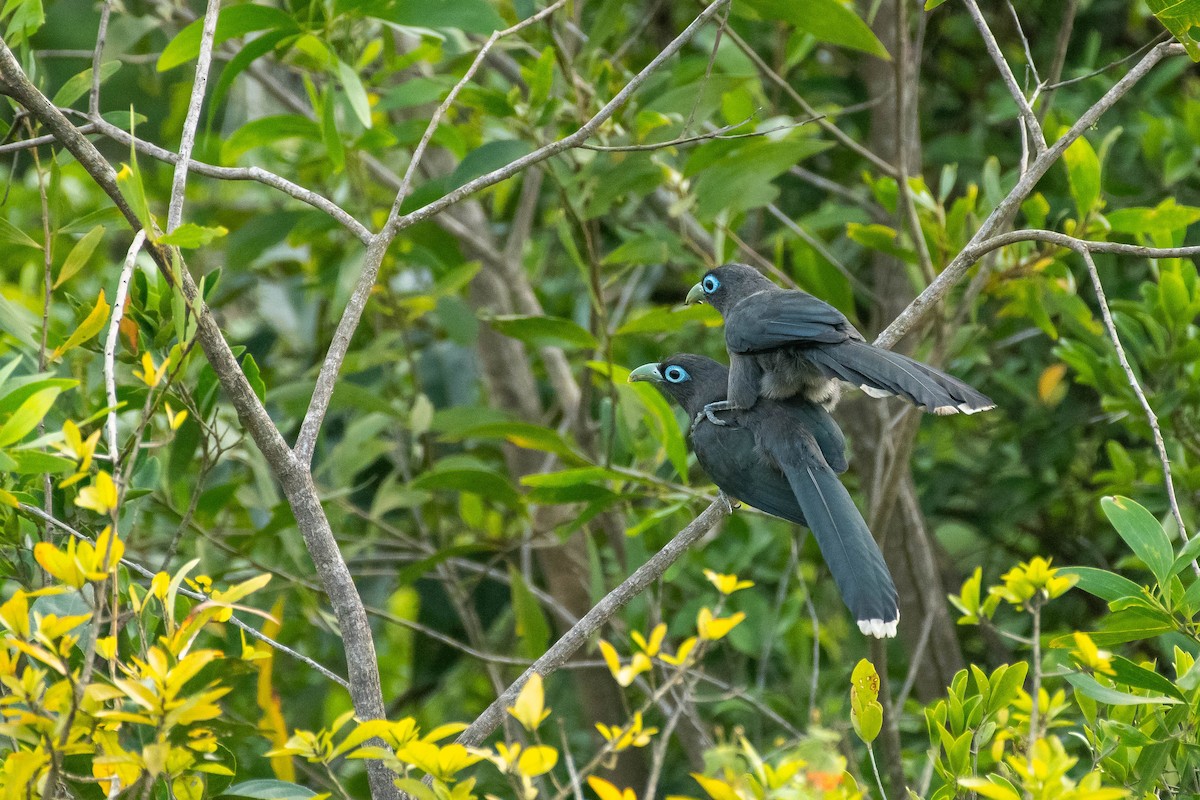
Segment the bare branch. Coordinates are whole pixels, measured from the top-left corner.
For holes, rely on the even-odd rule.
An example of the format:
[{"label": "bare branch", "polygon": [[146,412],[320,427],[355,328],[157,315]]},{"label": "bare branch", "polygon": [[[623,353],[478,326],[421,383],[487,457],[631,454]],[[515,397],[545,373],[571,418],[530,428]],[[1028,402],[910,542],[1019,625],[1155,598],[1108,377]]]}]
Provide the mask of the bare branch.
[{"label": "bare branch", "polygon": [[89,95],[89,113],[94,116],[99,116],[99,104],[102,58],[106,41],[108,24],[111,13],[112,0],[104,0],[102,6],[95,46],[92,55],[92,80]]},{"label": "bare branch", "polygon": [[146,239],[146,232],[139,228],[128,250],[113,299],[110,325],[104,349],[104,377],[109,408],[106,423],[107,438],[109,453],[112,465],[112,475],[115,481],[120,482],[119,467],[119,452],[117,430],[117,401],[115,375],[115,358],[119,337],[119,332],[129,285],[136,259]]},{"label": "bare branch", "polygon": [[620,585],[611,591],[539,658],[490,705],[456,740],[462,744],[477,746],[500,724],[507,707],[511,706],[530,675],[535,672],[544,677],[558,670],[597,631],[623,607],[652,583],[660,578],[671,565],[686,552],[688,548],[726,518],[730,512],[726,500],[721,496]]},{"label": "bare branch", "polygon": [[[371,240],[372,234],[366,227],[338,205],[324,196],[259,167],[233,168],[216,166],[189,158],[188,167],[191,172],[220,180],[254,181],[270,187],[325,213],[345,227],[365,244]],[[96,131],[127,146],[131,144],[140,152],[158,160],[174,164],[180,163],[181,157],[176,153],[131,135],[117,126],[97,117],[87,125],[77,128],[82,133]]]},{"label": "bare branch", "polygon": [[[227,396],[281,485],[336,616],[344,644],[350,676],[350,693],[357,715],[363,720],[384,718],[385,713],[374,643],[365,609],[332,532],[307,466],[297,461],[254,392],[210,310],[205,305],[185,264],[179,271],[184,300],[197,315],[197,337]],[[115,171],[101,154],[29,80],[5,42],[0,38],[0,76],[5,92],[50,130],[108,196],[133,229],[141,229],[141,223],[117,185]],[[372,795],[377,800],[391,800],[400,796],[391,773],[382,762],[369,761],[367,766]],[[151,241],[146,248],[167,280],[174,285],[175,277],[171,257],[164,248]]]},{"label": "bare branch", "polygon": [[[17,152],[36,148],[46,144],[57,143],[57,138],[52,134],[48,134],[41,136],[33,137],[28,139],[20,140],[0,145],[0,156],[13,152]],[[95,126],[89,124],[77,128],[82,133],[90,133],[95,130]]]},{"label": "bare branch", "polygon": [[1014,76],[996,40],[975,0],[964,0],[965,5],[982,37],[989,55],[995,63],[1004,83],[1017,106],[1020,115],[1033,141],[1036,154],[1040,157],[1047,151],[1047,143],[1039,121]]},{"label": "bare branch", "polygon": [[178,159],[175,166],[168,212],[167,233],[174,231],[181,223],[183,206],[185,198],[188,167],[198,125],[200,112],[204,100],[211,62],[213,42],[220,8],[220,0],[208,0],[202,30],[199,52],[191,94],[182,132]]},{"label": "bare branch", "polygon": [[877,346],[890,348],[934,307],[965,274],[978,255],[972,256],[973,249],[993,235],[995,231],[1009,221],[1040,179],[1058,159],[1066,148],[1087,130],[1158,63],[1168,56],[1182,55],[1185,51],[1181,44],[1165,43],[1155,47],[1141,60],[1098,101],[1082,115],[1066,133],[1033,162],[1018,183],[983,222],[967,245],[923,292],[909,304],[875,340]]},{"label": "bare branch", "polygon": [[577,146],[592,136],[660,66],[675,55],[729,0],[714,0],[705,10],[589,120],[573,133],[464,184],[441,198],[403,216],[395,216],[400,200],[396,201],[387,224],[371,241],[367,248],[361,273],[344,310],[319,373],[310,403],[296,441],[295,452],[300,462],[307,466],[311,461],[316,442],[337,378],[371,292],[382,260],[392,240],[399,232],[430,218],[469,196],[515,175],[531,166]]}]

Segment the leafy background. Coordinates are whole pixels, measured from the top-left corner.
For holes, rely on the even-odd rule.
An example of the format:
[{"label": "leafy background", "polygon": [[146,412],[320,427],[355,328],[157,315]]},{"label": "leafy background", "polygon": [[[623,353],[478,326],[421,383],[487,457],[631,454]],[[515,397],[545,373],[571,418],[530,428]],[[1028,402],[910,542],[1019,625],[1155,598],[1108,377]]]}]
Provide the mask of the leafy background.
[{"label": "leafy background", "polygon": [[[390,718],[412,717],[423,729],[472,718],[577,618],[695,516],[713,493],[686,450],[679,414],[649,386],[626,384],[627,369],[684,349],[723,358],[719,319],[708,307],[680,309],[687,288],[712,264],[746,260],[833,303],[868,333],[878,332],[941,271],[1018,180],[1022,158],[1017,112],[964,7],[740,0],[657,72],[587,141],[402,232],[387,254],[333,397],[312,470],[327,514],[371,616]],[[809,766],[769,792],[874,791],[873,757],[890,794],[1008,796],[991,773],[1044,797],[1198,790],[1195,592],[1146,418],[1104,330],[1084,263],[1067,249],[1029,241],[994,252],[902,346],[981,388],[1000,408],[974,418],[920,419],[897,404],[850,397],[837,410],[854,452],[848,480],[898,577],[905,610],[900,638],[872,652],[846,616],[810,536],[742,509],[605,629],[624,659],[662,621],[672,653],[717,598],[702,569],[755,581],[724,607],[745,615],[650,722],[673,729],[597,768],[608,782],[643,796],[656,759],[659,792],[732,798],[755,768],[746,747]],[[92,536],[113,516],[130,559],[151,569],[231,586],[263,573],[274,577],[248,601],[275,616],[277,639],[342,675],[346,656],[290,508],[194,343],[182,299],[147,262],[134,272],[116,363],[123,463],[135,463],[117,512],[94,496],[107,445],[87,464],[63,427],[71,420],[84,440],[104,424],[103,340],[128,231],[80,165],[61,149],[6,150],[0,295],[0,451],[5,496],[41,508],[48,472],[56,516]],[[360,3],[226,4],[217,27],[215,67],[193,157],[207,164],[268,169],[335,202],[372,231],[381,225],[434,107],[461,78],[487,34],[534,14],[533,2],[377,0]],[[321,363],[364,258],[359,238],[326,214],[259,183],[191,176],[180,244],[244,370],[287,440],[295,440]],[[636,0],[577,3],[499,43],[438,126],[402,213],[578,129],[690,22],[701,6]],[[1184,246],[1199,215],[1200,82],[1188,57],[1159,64],[1041,179],[1012,225],[1156,247]],[[1094,2],[992,4],[983,10],[1027,94],[1042,83],[1035,106],[1051,141],[1110,88],[1138,49],[1175,32],[1191,50],[1195,4]],[[207,795],[260,778],[361,797],[367,788],[360,764],[307,751],[264,757],[300,730],[328,729],[350,706],[346,692],[295,658],[242,658],[242,633],[216,619],[203,636],[231,656],[206,667],[228,687],[215,728],[227,776],[205,776]],[[1122,341],[1161,424],[1185,523],[1194,530],[1200,444],[1196,267],[1190,259],[1096,255]],[[202,23],[198,5],[133,2],[111,8],[99,109],[110,124],[171,149],[181,136]],[[13,0],[4,7],[5,40],[40,88],[60,106],[86,109],[99,11],[89,2]],[[618,687],[595,647],[545,686],[563,734],[541,732],[559,751],[595,752],[593,723],[624,724],[651,686]],[[62,539],[31,515],[3,508],[5,596],[44,585],[31,543]],[[865,655],[879,668],[888,723],[869,753],[852,734],[851,668]],[[106,136],[94,140],[161,216],[171,191],[171,167]],[[116,638],[134,654],[163,629],[142,612]],[[1090,569],[1062,596],[1035,558]],[[0,116],[12,142],[40,132],[10,104]],[[1134,520],[1115,517],[1102,496],[1126,496],[1148,510]],[[1056,792],[1026,783],[1024,758],[1047,766]],[[477,790],[526,792],[489,773]],[[893,176],[901,153],[910,170],[906,192]],[[897,19],[913,59],[899,59]],[[1038,680],[1048,693],[1031,721]],[[843,782],[820,789],[825,768]]]}]

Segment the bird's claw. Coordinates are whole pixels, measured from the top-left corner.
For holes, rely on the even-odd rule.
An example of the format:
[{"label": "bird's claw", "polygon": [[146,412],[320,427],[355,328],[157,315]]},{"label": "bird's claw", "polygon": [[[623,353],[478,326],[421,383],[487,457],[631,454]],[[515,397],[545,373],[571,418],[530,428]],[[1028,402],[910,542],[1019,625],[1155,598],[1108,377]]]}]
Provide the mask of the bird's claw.
[{"label": "bird's claw", "polygon": [[732,514],[735,509],[741,507],[741,503],[728,495],[722,491],[717,494],[719,498],[724,504],[728,513]]}]

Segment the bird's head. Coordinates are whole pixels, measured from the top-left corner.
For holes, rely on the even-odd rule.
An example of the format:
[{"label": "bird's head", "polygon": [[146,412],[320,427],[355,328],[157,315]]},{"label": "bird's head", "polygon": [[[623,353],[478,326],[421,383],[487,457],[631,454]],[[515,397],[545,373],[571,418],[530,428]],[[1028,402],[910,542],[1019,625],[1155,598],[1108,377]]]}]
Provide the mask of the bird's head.
[{"label": "bird's head", "polygon": [[709,303],[723,315],[742,299],[757,292],[777,287],[767,278],[753,268],[745,264],[731,263],[707,271],[700,281],[692,287],[687,296],[685,303],[689,305],[696,303]]},{"label": "bird's head", "polygon": [[673,398],[691,417],[700,412],[706,404],[726,399],[729,371],[724,365],[704,356],[683,353],[674,355],[659,363],[649,363],[636,368],[629,375],[629,382],[647,381],[655,383],[659,389]]}]

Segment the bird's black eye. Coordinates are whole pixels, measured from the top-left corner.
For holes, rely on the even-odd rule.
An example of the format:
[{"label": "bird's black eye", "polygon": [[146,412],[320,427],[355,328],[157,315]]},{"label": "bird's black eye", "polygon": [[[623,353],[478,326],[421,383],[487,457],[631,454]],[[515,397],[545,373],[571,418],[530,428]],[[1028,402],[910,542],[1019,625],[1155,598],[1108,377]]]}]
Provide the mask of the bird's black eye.
[{"label": "bird's black eye", "polygon": [[706,294],[713,294],[720,286],[720,281],[714,276],[710,274],[704,277],[702,284],[703,289]]},{"label": "bird's black eye", "polygon": [[664,371],[664,375],[669,382],[676,383],[681,383],[689,379],[690,377],[687,371],[681,367],[676,365],[671,365]]}]

